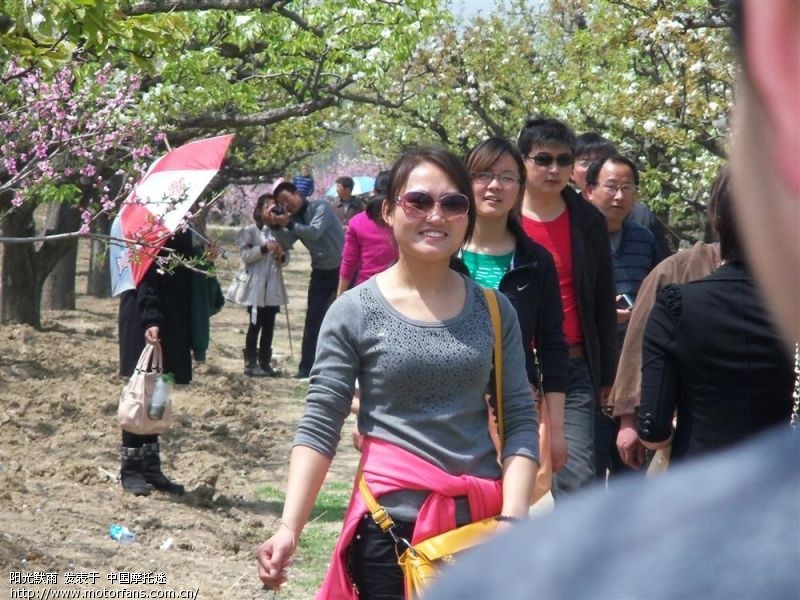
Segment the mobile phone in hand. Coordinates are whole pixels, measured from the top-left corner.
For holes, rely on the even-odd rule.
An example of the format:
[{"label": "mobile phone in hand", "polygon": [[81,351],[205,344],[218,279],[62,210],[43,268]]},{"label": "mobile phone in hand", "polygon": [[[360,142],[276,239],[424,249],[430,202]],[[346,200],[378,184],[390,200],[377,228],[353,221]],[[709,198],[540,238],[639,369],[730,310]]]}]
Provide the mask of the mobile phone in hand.
[{"label": "mobile phone in hand", "polygon": [[625,309],[629,310],[633,308],[634,302],[630,295],[626,294],[621,294],[617,302],[617,307],[621,309]]}]

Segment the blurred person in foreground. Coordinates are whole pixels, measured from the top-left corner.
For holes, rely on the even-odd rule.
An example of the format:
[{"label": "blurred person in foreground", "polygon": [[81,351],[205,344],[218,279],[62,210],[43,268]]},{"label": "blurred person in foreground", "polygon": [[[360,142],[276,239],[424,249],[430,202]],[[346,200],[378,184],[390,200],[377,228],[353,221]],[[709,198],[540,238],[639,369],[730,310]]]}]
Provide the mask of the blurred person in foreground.
[{"label": "blurred person in foreground", "polygon": [[[470,178],[460,158],[438,148],[417,148],[407,151],[393,166],[382,216],[393,232],[400,256],[396,264],[338,298],[326,316],[307,397],[307,407],[295,438],[283,511],[278,529],[257,551],[259,578],[272,589],[286,581],[286,570],[336,451],[343,423],[349,412],[356,379],[360,382],[361,402],[357,423],[365,437],[359,471],[394,522],[393,532],[414,543],[480,519],[502,514],[506,520],[526,517],[538,465],[538,431],[527,378],[518,320],[513,307],[502,294],[497,294],[502,322],[505,443],[501,465],[489,434],[489,418],[485,398],[493,366],[493,327],[482,287],[450,268],[451,258],[469,237],[476,221]],[[356,485],[324,584],[316,596],[321,600],[351,598],[400,600],[405,597],[403,576],[397,561],[398,546],[373,520]]]},{"label": "blurred person in foreground", "polygon": [[[625,481],[609,492],[598,491],[575,500],[569,509],[515,528],[510,534],[487,544],[456,565],[426,597],[432,599],[497,598],[499,589],[506,599],[567,598],[796,598],[800,587],[800,464],[800,436],[794,428],[779,428],[733,448],[681,465],[654,479]],[[800,338],[799,298],[800,250],[796,225],[800,216],[800,170],[796,169],[800,112],[800,62],[792,59],[800,54],[800,5],[794,0],[749,0],[733,5],[742,18],[742,56],[746,66],[736,95],[735,120],[739,134],[732,146],[733,188],[748,259],[788,349]]]}]

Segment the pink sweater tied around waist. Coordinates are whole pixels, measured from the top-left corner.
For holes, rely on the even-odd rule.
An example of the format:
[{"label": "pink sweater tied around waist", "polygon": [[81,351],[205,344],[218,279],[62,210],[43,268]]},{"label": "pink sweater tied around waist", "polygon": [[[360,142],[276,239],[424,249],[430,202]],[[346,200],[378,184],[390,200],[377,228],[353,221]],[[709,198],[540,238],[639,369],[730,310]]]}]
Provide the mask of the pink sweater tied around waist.
[{"label": "pink sweater tied around waist", "polygon": [[[397,446],[385,441],[367,437],[364,442],[360,467],[372,493],[379,501],[383,494],[400,490],[431,490],[420,509],[411,542],[413,544],[456,528],[456,516],[455,497],[467,496],[472,520],[480,520],[500,513],[502,506],[502,481],[485,479],[468,475],[451,475],[421,458]],[[330,566],[321,587],[315,596],[316,600],[357,599],[346,569],[346,553],[362,515],[369,511],[359,492],[356,480],[344,520],[341,534],[334,550]]]}]

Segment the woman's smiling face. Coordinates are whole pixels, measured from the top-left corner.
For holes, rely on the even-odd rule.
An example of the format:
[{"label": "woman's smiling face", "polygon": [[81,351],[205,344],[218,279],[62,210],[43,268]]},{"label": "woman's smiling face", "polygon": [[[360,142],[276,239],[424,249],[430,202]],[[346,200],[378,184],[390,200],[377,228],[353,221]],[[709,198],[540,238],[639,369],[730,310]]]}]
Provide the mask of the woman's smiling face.
[{"label": "woman's smiling face", "polygon": [[[504,153],[491,165],[471,171],[473,193],[475,197],[478,218],[497,219],[505,219],[520,199],[524,174],[519,172],[518,164],[510,154]],[[488,183],[484,179],[489,176],[493,177]],[[484,177],[479,176],[484,173]]]},{"label": "woman's smiling face", "polygon": [[[398,201],[390,211],[385,211],[384,218],[393,231],[400,255],[416,259],[449,261],[450,257],[458,251],[464,240],[468,225],[467,214],[454,218],[443,218],[441,206],[437,203],[428,215],[408,214],[402,205],[402,201]],[[436,200],[447,194],[459,193],[459,189],[444,170],[431,162],[421,162],[412,170],[399,194],[400,198],[408,191],[423,191]]]}]

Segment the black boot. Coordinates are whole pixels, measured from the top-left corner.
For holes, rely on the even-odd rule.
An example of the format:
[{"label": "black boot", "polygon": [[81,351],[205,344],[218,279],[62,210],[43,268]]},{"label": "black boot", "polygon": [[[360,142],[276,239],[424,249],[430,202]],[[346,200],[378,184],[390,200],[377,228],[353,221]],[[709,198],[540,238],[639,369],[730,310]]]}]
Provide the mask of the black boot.
[{"label": "black boot", "polygon": [[258,352],[258,367],[269,377],[275,377],[279,376],[279,373],[271,367],[271,348],[263,349],[265,348],[260,348]]},{"label": "black boot", "polygon": [[143,472],[143,448],[132,448],[121,446],[121,462],[120,477],[123,490],[136,496],[146,496],[150,494],[153,488],[147,481]]},{"label": "black boot", "polygon": [[160,453],[160,445],[157,441],[156,443],[143,444],[144,456],[144,462],[143,475],[147,483],[151,485],[157,490],[176,495],[181,496],[185,494],[185,489],[183,485],[171,481],[161,472]]},{"label": "black boot", "polygon": [[245,363],[244,372],[245,375],[251,377],[265,377],[269,374],[261,369],[256,360],[255,351],[248,351],[248,349],[244,349],[243,351],[244,365]]}]

